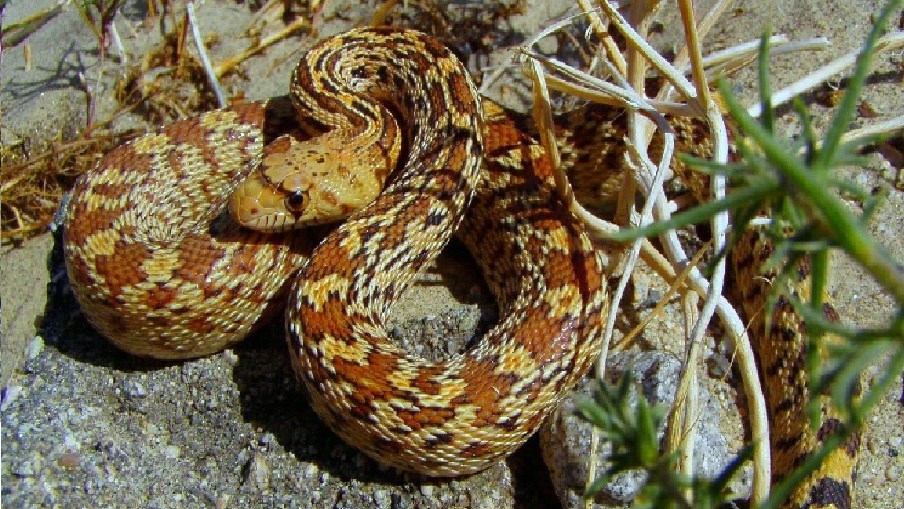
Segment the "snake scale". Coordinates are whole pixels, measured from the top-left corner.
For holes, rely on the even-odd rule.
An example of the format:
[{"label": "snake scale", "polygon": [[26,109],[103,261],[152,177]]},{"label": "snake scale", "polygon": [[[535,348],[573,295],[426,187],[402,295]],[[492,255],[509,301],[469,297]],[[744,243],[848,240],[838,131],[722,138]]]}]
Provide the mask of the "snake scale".
[{"label": "snake scale", "polygon": [[[64,252],[72,289],[90,323],[121,349],[139,356],[179,359],[203,356],[229,347],[286,306],[285,319],[292,364],[318,414],[343,439],[382,463],[431,476],[457,476],[482,470],[521,445],[590,367],[599,353],[602,321],[608,307],[605,269],[581,223],[558,200],[547,155],[512,115],[482,103],[466,69],[440,42],[417,32],[392,28],[357,29],[317,44],[299,63],[290,89],[295,110],[321,134],[301,145],[272,137],[272,103],[242,104],[179,121],[116,148],[77,183],[65,215]],[[385,324],[394,301],[456,233],[475,258],[499,306],[500,320],[473,348],[433,363],[407,354],[390,340]],[[281,193],[269,203],[291,221],[303,220],[317,202],[331,215],[349,218],[312,250],[306,237],[289,232],[263,233],[241,227],[223,211],[240,182],[261,167],[269,171],[264,182]],[[850,506],[850,461],[814,476],[791,499],[798,507]],[[317,195],[316,182],[323,166],[354,187],[373,174],[388,183],[375,199],[347,206],[340,196],[342,185]],[[597,134],[595,144],[623,145],[624,116],[610,108],[590,107],[581,113],[582,128]],[[805,426],[779,432],[772,445],[781,449],[774,473],[781,477],[814,446]],[[800,381],[799,353],[762,349],[761,362],[777,375]],[[602,158],[576,157],[574,164],[618,166],[623,149],[613,148]],[[772,391],[771,411],[802,411],[799,393],[791,400]],[[746,292],[751,306],[764,302],[765,286]],[[291,155],[306,161],[286,170],[279,165]],[[777,335],[801,337],[780,328],[765,336],[764,345]],[[231,207],[234,213],[253,212],[247,207]],[[267,229],[284,229],[270,220]]]}]

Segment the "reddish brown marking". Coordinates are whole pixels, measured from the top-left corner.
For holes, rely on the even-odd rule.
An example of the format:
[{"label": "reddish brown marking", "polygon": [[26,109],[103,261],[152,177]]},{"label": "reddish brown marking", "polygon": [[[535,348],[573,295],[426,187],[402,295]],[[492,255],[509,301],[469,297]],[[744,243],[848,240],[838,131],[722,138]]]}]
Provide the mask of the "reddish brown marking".
[{"label": "reddish brown marking", "polygon": [[289,151],[292,145],[292,141],[289,137],[281,136],[265,146],[264,149],[264,158],[274,154],[283,154]]},{"label": "reddish brown marking", "polygon": [[266,111],[264,103],[256,102],[250,102],[248,103],[240,103],[232,105],[230,109],[237,114],[237,119],[234,121],[241,124],[249,124],[258,129],[262,129],[264,124]]},{"label": "reddish brown marking", "polygon": [[119,197],[127,195],[134,186],[133,184],[125,183],[116,184],[106,183],[95,183],[92,188],[92,192],[96,195],[104,197],[113,200],[118,199]]},{"label": "reddish brown marking", "polygon": [[[96,173],[104,173],[111,172],[116,175],[121,174],[129,174],[130,172],[147,173],[151,170],[153,163],[153,156],[145,153],[138,153],[135,149],[133,144],[125,144],[117,147],[106,154],[99,164]],[[100,179],[96,177],[92,180],[96,182]],[[91,184],[96,187],[99,184]]]},{"label": "reddish brown marking", "polygon": [[458,73],[452,73],[448,78],[448,86],[452,94],[453,101],[460,113],[467,114],[474,114],[476,104],[472,90],[465,75]]},{"label": "reddish brown marking", "polygon": [[[162,132],[171,138],[171,144],[184,144],[192,147],[199,152],[213,174],[220,170],[220,162],[216,153],[216,146],[210,142],[212,129],[202,124],[200,116],[176,122],[165,127]],[[167,155],[168,162],[178,174],[182,174],[182,163],[184,147],[177,150],[171,150]]]},{"label": "reddish brown marking", "polygon": [[[382,249],[389,250],[405,242],[408,232],[408,221],[397,218],[398,219],[385,226],[381,229],[382,236],[380,243]],[[427,217],[430,203],[430,199],[425,196],[421,196],[416,199],[406,208],[404,213],[406,217],[414,217],[418,218]]]},{"label": "reddish brown marking", "polygon": [[147,297],[146,304],[150,309],[158,310],[166,307],[177,298],[181,288],[168,288],[158,284],[154,289],[150,290],[146,293]]},{"label": "reddish brown marking", "polygon": [[551,319],[547,317],[552,311],[546,303],[538,303],[527,315],[522,325],[514,331],[515,342],[520,344],[530,352],[535,361],[540,365],[545,365],[561,357],[563,353],[560,348],[551,347],[551,343],[561,336],[565,325],[560,318]]},{"label": "reddish brown marking", "polygon": [[[541,411],[529,415],[520,425],[521,429],[529,430],[538,429],[541,424],[546,417],[550,413]],[[537,383],[533,388],[536,393],[540,388]]]},{"label": "reddish brown marking", "polygon": [[110,293],[114,297],[120,294],[124,286],[133,286],[145,280],[148,276],[141,267],[142,263],[150,257],[150,252],[144,245],[119,243],[114,248],[114,252],[110,255],[97,255],[95,261],[96,271],[103,276]]},{"label": "reddish brown marking", "polygon": [[[336,372],[336,376],[355,385],[356,401],[368,407],[375,400],[385,400],[391,397],[392,390],[387,381],[397,368],[397,358],[391,355],[371,352],[363,365],[337,356],[333,358],[333,366]],[[364,379],[373,382],[366,385],[358,383]]]},{"label": "reddish brown marking", "polygon": [[[335,207],[339,202],[339,200],[335,193],[324,188],[321,192],[321,196],[325,202]],[[345,211],[354,210],[354,207],[343,204],[343,210]]]},{"label": "reddish brown marking", "polygon": [[81,256],[71,255],[66,256],[67,263],[67,271],[71,281],[73,281],[82,286],[88,286],[95,283],[93,276],[84,259]]},{"label": "reddish brown marking", "polygon": [[446,108],[445,95],[442,89],[438,87],[429,87],[425,92],[430,102],[430,108],[435,112],[444,111]]},{"label": "reddish brown marking", "polygon": [[485,150],[488,155],[498,155],[499,152],[509,150],[514,146],[524,146],[525,136],[514,124],[507,122],[503,123],[493,124],[491,129],[485,129],[484,138]]},{"label": "reddish brown marking", "polygon": [[353,339],[353,331],[350,323],[356,318],[349,316],[344,302],[330,297],[322,305],[321,312],[314,312],[311,306],[302,306],[300,315],[300,319],[305,323],[305,329],[312,341],[318,340],[328,333],[338,340],[347,341]]},{"label": "reddish brown marking", "polygon": [[74,219],[67,223],[65,233],[65,242],[70,245],[79,246],[84,246],[90,236],[112,227],[115,220],[119,218],[122,214],[122,210],[110,210],[100,209],[89,211],[84,210],[79,207],[71,213]]},{"label": "reddish brown marking", "polygon": [[193,319],[186,324],[188,328],[197,334],[202,335],[208,335],[216,329],[216,325],[205,316],[200,316]]},{"label": "reddish brown marking", "polygon": [[192,234],[183,238],[176,248],[178,255],[178,261],[174,276],[196,284],[202,287],[206,285],[215,263],[223,257],[225,251],[214,243],[212,239],[205,235]]},{"label": "reddish brown marking", "polygon": [[316,250],[316,256],[312,256],[311,261],[305,266],[303,279],[310,280],[318,280],[332,274],[351,274],[358,268],[358,264],[353,263],[351,267],[347,266],[347,261],[352,258],[347,249],[341,245],[342,239],[336,236],[331,236],[324,241]]},{"label": "reddish brown marking", "polygon": [[466,385],[464,393],[468,395],[468,402],[478,408],[475,418],[471,425],[475,427],[493,426],[497,423],[502,412],[498,405],[499,395],[510,393],[512,381],[509,375],[495,373],[495,365],[488,362],[475,360],[468,357],[460,374]]},{"label": "reddish brown marking", "polygon": [[443,384],[440,382],[436,381],[436,376],[440,375],[443,371],[443,367],[436,365],[429,365],[431,366],[426,366],[418,372],[418,376],[411,381],[412,386],[424,394],[435,395],[439,394],[441,392]]},{"label": "reddish brown marking", "polygon": [[[431,37],[421,37],[418,39],[422,42],[425,52],[432,56],[434,61],[440,61],[450,57],[449,49],[442,43],[438,40]],[[427,69],[434,68],[435,66],[429,66],[423,68]]]},{"label": "reddish brown marking", "polygon": [[227,266],[227,272],[233,276],[232,280],[239,280],[243,276],[256,273],[259,270],[257,261],[255,257],[256,252],[254,248],[258,245],[251,245],[233,252],[233,254]]},{"label": "reddish brown marking", "polygon": [[408,427],[415,432],[419,431],[423,428],[439,428],[455,417],[454,411],[450,408],[440,408],[424,406],[420,406],[413,410],[398,408],[394,408],[394,412],[404,423]]},{"label": "reddish brown marking", "polygon": [[[453,146],[448,159],[445,163],[445,167],[454,169],[463,168],[472,156],[468,151],[467,145],[460,143]],[[466,181],[456,177],[455,182],[455,186],[447,189],[456,189]],[[472,150],[480,151],[481,143],[476,143],[472,145],[471,144]],[[442,174],[444,172],[435,172],[438,174]],[[459,172],[455,172],[456,176]]]},{"label": "reddish brown marking", "polygon": [[547,252],[548,261],[544,264],[543,269],[544,274],[547,279],[546,285],[551,290],[559,289],[567,285],[577,285],[582,286],[575,272],[578,270],[586,271],[587,267],[581,264],[581,259],[575,260],[574,253],[563,252],[559,251]]},{"label": "reddish brown marking", "polygon": [[169,150],[166,154],[167,163],[176,175],[186,175],[186,172],[184,168],[183,161],[185,158],[185,154],[180,146],[180,150]]}]

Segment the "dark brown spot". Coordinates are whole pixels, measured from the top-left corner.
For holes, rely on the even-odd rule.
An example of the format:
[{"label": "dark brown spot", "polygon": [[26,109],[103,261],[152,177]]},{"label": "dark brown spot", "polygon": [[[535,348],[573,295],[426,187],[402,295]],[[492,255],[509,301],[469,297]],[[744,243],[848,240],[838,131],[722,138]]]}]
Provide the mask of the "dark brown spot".
[{"label": "dark brown spot", "polygon": [[808,508],[831,507],[839,509],[850,509],[852,501],[850,485],[846,482],[826,477],[821,478],[811,487],[807,506]]}]

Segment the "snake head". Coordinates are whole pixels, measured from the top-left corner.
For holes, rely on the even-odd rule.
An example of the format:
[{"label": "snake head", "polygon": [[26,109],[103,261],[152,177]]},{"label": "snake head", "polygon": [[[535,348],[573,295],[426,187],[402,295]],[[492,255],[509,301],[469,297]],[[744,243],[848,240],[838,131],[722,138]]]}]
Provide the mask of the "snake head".
[{"label": "snake head", "polygon": [[230,214],[239,224],[250,229],[275,232],[340,221],[373,201],[382,189],[387,169],[382,159],[366,152],[370,149],[356,146],[339,133],[331,132],[310,140],[300,141],[290,136],[281,136],[265,147],[262,163],[231,195],[228,202]]}]

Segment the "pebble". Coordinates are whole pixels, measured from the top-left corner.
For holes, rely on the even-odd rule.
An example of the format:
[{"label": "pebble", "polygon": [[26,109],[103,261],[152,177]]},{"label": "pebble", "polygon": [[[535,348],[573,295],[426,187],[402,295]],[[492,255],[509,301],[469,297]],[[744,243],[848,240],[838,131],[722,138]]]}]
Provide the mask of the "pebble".
[{"label": "pebble", "polygon": [[71,470],[79,467],[81,463],[79,455],[75,453],[63,453],[57,460],[57,465],[65,469]]},{"label": "pebble", "polygon": [[372,498],[374,502],[376,507],[389,507],[391,502],[391,498],[387,491],[383,489],[375,489],[372,495]]},{"label": "pebble", "polygon": [[871,437],[867,440],[867,448],[871,454],[877,454],[879,450],[879,439]]},{"label": "pebble", "polygon": [[888,466],[885,472],[885,476],[887,481],[891,482],[895,482],[899,480],[901,476],[901,470],[900,466],[892,464]]},{"label": "pebble", "polygon": [[123,383],[123,391],[128,399],[138,399],[143,398],[147,396],[147,391],[143,384],[139,381],[135,380],[125,380]]},{"label": "pebble", "polygon": [[171,445],[164,447],[163,452],[164,456],[169,459],[174,459],[178,458],[181,454],[181,449],[177,446]]},{"label": "pebble", "polygon": [[42,461],[40,455],[36,454],[33,454],[12,470],[14,474],[19,477],[33,477],[42,467]]},{"label": "pebble", "polygon": [[270,478],[271,470],[269,465],[265,458],[260,454],[255,452],[249,461],[246,465],[244,483],[260,490],[268,489]]},{"label": "pebble", "polygon": [[33,360],[40,354],[44,347],[44,339],[40,336],[35,336],[27,345],[25,351],[26,359],[30,361]]},{"label": "pebble", "polygon": [[2,402],[0,402],[0,410],[5,412],[10,405],[18,398],[22,391],[22,387],[18,385],[11,385],[3,389],[2,396]]},{"label": "pebble", "polygon": [[222,356],[226,361],[229,365],[234,367],[238,362],[239,358],[232,349],[227,349],[222,352]]}]

